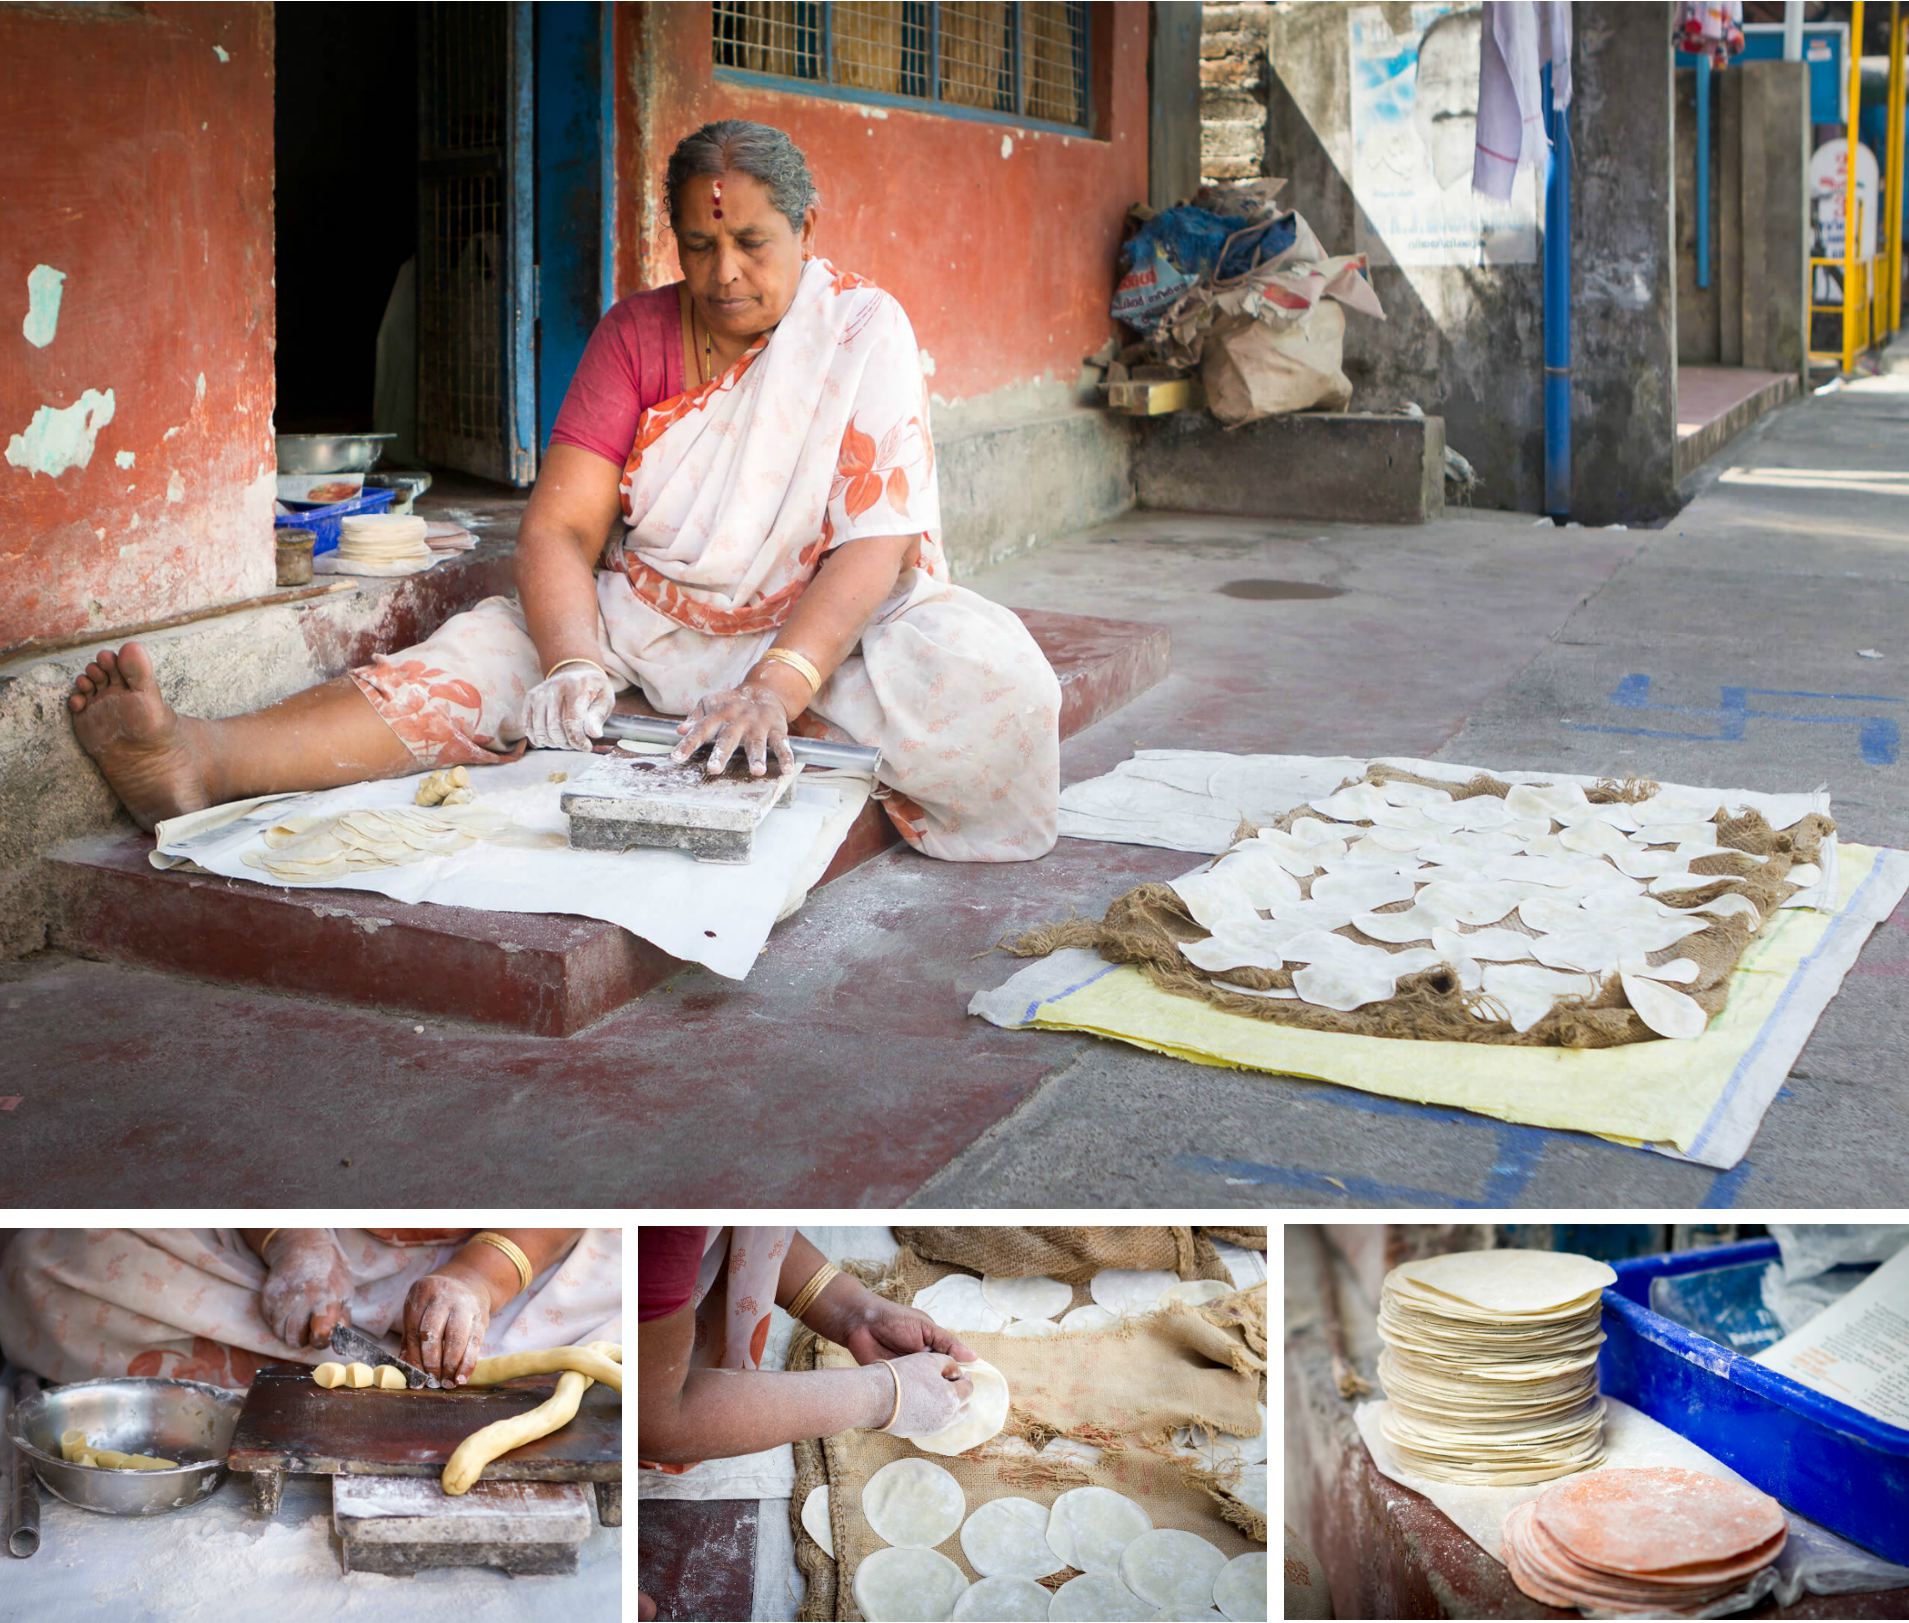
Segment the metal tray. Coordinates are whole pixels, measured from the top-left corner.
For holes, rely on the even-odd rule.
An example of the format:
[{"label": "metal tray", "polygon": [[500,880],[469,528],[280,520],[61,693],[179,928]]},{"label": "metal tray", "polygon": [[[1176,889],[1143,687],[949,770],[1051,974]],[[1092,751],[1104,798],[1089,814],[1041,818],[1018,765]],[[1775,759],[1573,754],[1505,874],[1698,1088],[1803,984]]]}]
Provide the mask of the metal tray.
[{"label": "metal tray", "polygon": [[314,475],[368,471],[376,465],[384,449],[384,443],[395,437],[391,432],[350,435],[281,435],[276,438],[278,473]]}]

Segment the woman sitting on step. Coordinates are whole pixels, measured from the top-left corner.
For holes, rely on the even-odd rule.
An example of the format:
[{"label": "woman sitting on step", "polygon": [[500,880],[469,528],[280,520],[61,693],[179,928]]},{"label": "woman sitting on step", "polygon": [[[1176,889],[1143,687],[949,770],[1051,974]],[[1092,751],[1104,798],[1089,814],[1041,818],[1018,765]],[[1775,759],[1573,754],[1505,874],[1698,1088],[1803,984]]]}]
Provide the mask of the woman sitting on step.
[{"label": "woman sitting on step", "polygon": [[1058,681],[1016,615],[950,582],[943,552],[925,386],[912,325],[894,298],[813,254],[817,194],[802,154],[780,130],[726,119],[684,138],[667,166],[667,202],[685,281],[624,299],[601,320],[572,382],[517,537],[517,598],[488,598],[413,646],[252,715],[214,721],[179,718],[161,697],[150,656],[135,642],[88,665],[70,701],[79,738],[142,827],[205,805],[276,791],[314,790],[427,769],[515,760],[525,747],[590,749],[621,691],[633,687],[660,713],[685,717],[679,760],[707,743],[712,773],[738,754],[761,776],[771,755],[790,767],[789,731],[879,746],[888,813],[910,844],[938,859],[1030,860],[1052,849],[1058,817]]},{"label": "woman sitting on step", "polygon": [[241,1389],[266,1364],[326,1362],[331,1330],[344,1323],[389,1342],[408,1361],[451,1385],[466,1381],[479,1356],[621,1339],[621,1230],[97,1229],[53,1228],[18,1231],[0,1257],[0,1343],[10,1361],[55,1382],[128,1375],[190,1379]]}]

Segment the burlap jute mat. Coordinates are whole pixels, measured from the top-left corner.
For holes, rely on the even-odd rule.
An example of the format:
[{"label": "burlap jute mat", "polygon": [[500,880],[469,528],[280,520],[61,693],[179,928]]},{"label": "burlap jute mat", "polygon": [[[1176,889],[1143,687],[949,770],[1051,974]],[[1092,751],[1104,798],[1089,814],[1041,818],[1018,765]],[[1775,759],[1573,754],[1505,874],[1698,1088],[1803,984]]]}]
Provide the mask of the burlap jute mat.
[{"label": "burlap jute mat", "polygon": [[[1195,1228],[1157,1226],[1054,1227],[898,1226],[893,1231],[901,1245],[918,1259],[946,1264],[975,1273],[1022,1277],[1043,1275],[1081,1287],[1106,1268],[1172,1270],[1183,1279],[1229,1279],[1228,1271],[1211,1241]],[[921,1277],[909,1280],[916,1290],[932,1280]],[[1265,1229],[1259,1229],[1257,1249],[1265,1249]],[[1077,1302],[1089,1299],[1077,1292]]]},{"label": "burlap jute mat", "polygon": [[[1179,948],[1208,936],[1170,885],[1147,882],[1116,898],[1101,920],[1073,920],[1028,931],[1002,946],[1016,956],[1039,957],[1070,946],[1091,949],[1113,963],[1131,964],[1164,991],[1200,999],[1225,1012],[1308,1029],[1393,1038],[1598,1049],[1659,1038],[1633,1011],[1616,975],[1605,976],[1594,995],[1561,1002],[1532,1027],[1519,1033],[1496,1002],[1481,990],[1466,990],[1446,965],[1399,978],[1395,997],[1345,1012],[1295,999],[1273,999],[1227,989],[1225,983],[1260,991],[1291,989],[1293,968],[1240,967],[1213,974],[1189,962]],[[1787,830],[1773,830],[1758,812],[1748,811],[1716,823],[1712,842],[1726,850],[1691,861],[1688,871],[1716,878],[1655,898],[1673,908],[1694,909],[1729,891],[1753,902],[1758,916],[1709,917],[1704,929],[1648,956],[1653,965],[1688,958],[1698,966],[1696,981],[1675,987],[1714,1017],[1727,1003],[1730,978],[1746,947],[1777,908],[1801,888],[1787,877],[1793,866],[1818,861],[1821,843],[1835,828],[1828,817],[1812,813]],[[1462,785],[1380,766],[1352,783],[1417,783],[1449,790],[1454,799],[1507,795],[1512,785],[1482,773]],[[1656,791],[1654,782],[1602,783],[1585,792],[1592,803],[1636,801]],[[1375,940],[1349,924],[1337,932],[1356,944],[1397,952],[1409,945]],[[1287,831],[1301,817],[1317,815],[1302,805],[1270,825]],[[1489,927],[1529,934],[1515,913]],[[1401,912],[1412,904],[1400,902],[1377,911]],[[1259,830],[1243,826],[1239,838],[1252,838]],[[1310,880],[1300,880],[1301,893],[1310,895]]]},{"label": "burlap jute mat", "polygon": [[[968,1512],[995,1498],[1019,1495],[1047,1505],[1072,1486],[1101,1485],[1123,1492],[1145,1506],[1155,1525],[1194,1531],[1230,1556],[1265,1546],[1267,1518],[1229,1492],[1240,1469],[1216,1474],[1170,1453],[1170,1435],[1181,1425],[1201,1424],[1238,1435],[1256,1435],[1265,1380],[1266,1292],[1263,1283],[1196,1309],[1178,1308],[1097,1332],[1038,1339],[963,1332],[962,1340],[1003,1371],[1012,1394],[1008,1430],[992,1442],[960,1458],[923,1455],[908,1442],[879,1432],[853,1431],[794,1445],[796,1476],[790,1509],[798,1564],[808,1584],[799,1617],[809,1623],[861,1619],[852,1594],[852,1576],[861,1559],[882,1545],[862,1516],[861,1493],[870,1475],[894,1460],[914,1455],[948,1468],[966,1494]],[[888,1269],[852,1269],[883,1294],[899,1302],[955,1269],[905,1248]],[[803,1331],[790,1348],[790,1369],[848,1367],[854,1362],[849,1352]],[[798,1517],[811,1489],[829,1484],[833,1561],[807,1535]],[[1055,1437],[1071,1437],[1102,1449],[1098,1462],[1036,1457],[1036,1451]],[[973,1581],[958,1533],[938,1548]],[[1051,1590],[1076,1574],[1070,1569],[1045,1581]],[[1076,1305],[1089,1299],[1084,1282],[1076,1284]]]}]

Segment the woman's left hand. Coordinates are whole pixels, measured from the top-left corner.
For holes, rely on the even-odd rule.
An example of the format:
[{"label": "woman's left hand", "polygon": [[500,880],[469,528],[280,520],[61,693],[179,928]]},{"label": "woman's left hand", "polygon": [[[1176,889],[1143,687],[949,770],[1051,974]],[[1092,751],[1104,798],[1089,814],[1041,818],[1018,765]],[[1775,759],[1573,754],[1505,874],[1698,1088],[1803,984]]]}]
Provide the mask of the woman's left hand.
[{"label": "woman's left hand", "polygon": [[412,1286],[404,1304],[402,1357],[447,1384],[466,1383],[482,1350],[492,1311],[487,1287],[447,1270],[425,1276]]},{"label": "woman's left hand", "polygon": [[860,1365],[929,1350],[942,1353],[966,1364],[978,1356],[952,1332],[942,1328],[921,1310],[893,1303],[862,1288],[860,1295],[829,1305],[828,1322],[812,1326],[850,1351]]},{"label": "woman's left hand", "polygon": [[672,754],[672,762],[686,762],[702,744],[713,742],[705,769],[712,776],[722,773],[735,751],[742,750],[753,777],[766,775],[768,756],[774,754],[783,773],[793,772],[795,763],[788,739],[788,714],[781,699],[765,684],[746,682],[736,688],[706,695],[679,727],[684,736]]}]

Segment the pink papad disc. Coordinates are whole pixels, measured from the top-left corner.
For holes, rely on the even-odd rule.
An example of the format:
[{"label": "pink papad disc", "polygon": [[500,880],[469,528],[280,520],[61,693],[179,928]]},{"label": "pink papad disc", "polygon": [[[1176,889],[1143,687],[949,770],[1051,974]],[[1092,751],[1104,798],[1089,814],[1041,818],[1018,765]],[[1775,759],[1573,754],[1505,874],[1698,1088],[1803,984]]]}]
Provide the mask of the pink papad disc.
[{"label": "pink papad disc", "polygon": [[1536,1502],[1535,1517],[1546,1532],[1582,1563],[1610,1573],[1641,1576],[1716,1563],[1724,1564],[1771,1541],[1787,1528],[1779,1502],[1755,1489],[1679,1467],[1600,1469],[1559,1485]]}]

